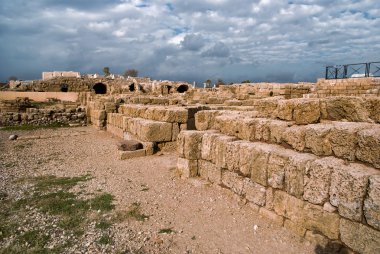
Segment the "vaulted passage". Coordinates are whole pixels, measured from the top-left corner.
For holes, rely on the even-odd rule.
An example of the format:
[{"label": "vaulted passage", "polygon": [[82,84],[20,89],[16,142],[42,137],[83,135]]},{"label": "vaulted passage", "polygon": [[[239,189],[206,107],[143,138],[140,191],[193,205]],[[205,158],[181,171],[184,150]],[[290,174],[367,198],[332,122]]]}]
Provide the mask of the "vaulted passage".
[{"label": "vaulted passage", "polygon": [[93,86],[93,90],[94,90],[96,94],[106,94],[107,92],[107,88],[105,84],[101,83],[97,83]]},{"label": "vaulted passage", "polygon": [[177,92],[182,93],[186,92],[189,88],[187,85],[181,85],[177,88]]},{"label": "vaulted passage", "polygon": [[68,92],[68,85],[66,84],[61,84],[60,89],[61,92]]},{"label": "vaulted passage", "polygon": [[135,86],[133,82],[130,86],[129,84],[129,91],[133,92],[134,90],[135,92]]}]

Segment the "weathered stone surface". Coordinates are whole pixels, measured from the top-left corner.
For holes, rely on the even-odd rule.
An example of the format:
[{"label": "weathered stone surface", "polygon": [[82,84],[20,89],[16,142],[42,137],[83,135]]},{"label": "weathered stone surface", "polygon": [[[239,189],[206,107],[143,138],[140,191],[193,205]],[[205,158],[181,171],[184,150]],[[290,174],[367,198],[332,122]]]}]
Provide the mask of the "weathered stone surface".
[{"label": "weathered stone surface", "polygon": [[340,226],[340,233],[342,242],[344,243],[355,251],[361,253],[365,254],[369,254],[380,253],[380,231],[375,230],[369,227],[359,223],[350,221],[345,219],[341,219]]},{"label": "weathered stone surface", "polygon": [[362,123],[335,122],[330,134],[330,141],[332,148],[333,152],[335,156],[353,161],[355,158],[355,153],[358,143],[358,137],[357,132],[366,128],[370,127],[370,125]]},{"label": "weathered stone surface", "polygon": [[223,114],[225,115],[220,115],[215,117],[215,125],[216,129],[220,130],[220,132],[226,135],[234,136],[238,134],[239,132],[239,127],[238,122],[240,121],[239,117],[240,119],[239,115],[233,114]]},{"label": "weathered stone surface", "polygon": [[305,139],[305,147],[311,149],[312,153],[316,155],[324,155],[329,156],[327,155],[332,155],[332,149],[331,144],[329,138],[331,129],[333,128],[333,124],[312,124],[306,126]]},{"label": "weathered stone surface", "polygon": [[276,149],[273,149],[270,155],[268,162],[267,174],[268,178],[268,185],[273,187],[274,188],[279,189],[283,189],[284,187],[285,175],[285,169],[288,164],[290,158],[295,157],[299,154],[289,149],[285,149],[281,147],[277,147]]},{"label": "weathered stone surface", "polygon": [[319,159],[312,162],[305,175],[304,180],[305,185],[303,198],[308,201],[314,204],[319,204],[321,205],[329,199],[329,191],[331,179],[331,174],[334,169],[338,170],[343,167],[343,161],[332,157],[328,157]]},{"label": "weathered stone surface", "polygon": [[297,235],[303,237],[305,235],[306,231],[306,229],[298,223],[296,223],[290,220],[286,219],[285,218],[284,227],[288,229]]},{"label": "weathered stone surface", "polygon": [[274,203],[273,205],[274,199],[274,192],[275,192],[273,188],[269,187],[267,187],[266,190],[266,198],[265,207],[270,210],[273,210],[274,208]]},{"label": "weathered stone surface", "polygon": [[175,141],[176,141],[180,131],[180,127],[178,123],[173,123],[172,126],[172,139],[170,140]]},{"label": "weathered stone surface", "polygon": [[302,225],[303,221],[303,210],[304,204],[305,202],[290,195],[282,191],[275,191],[273,205],[274,203],[274,210],[277,214],[289,219],[296,223],[298,223]]},{"label": "weathered stone surface", "polygon": [[330,203],[335,206],[338,207],[338,211],[340,215],[349,219],[357,221],[361,221],[363,213],[362,211],[363,209],[362,205],[364,200],[368,184],[368,180],[370,176],[377,173],[375,169],[364,166],[359,164],[354,163],[347,166],[345,164],[341,167],[333,169],[331,177],[330,196]]},{"label": "weathered stone surface", "polygon": [[284,218],[283,217],[278,215],[274,212],[267,209],[263,207],[261,207],[259,211],[259,214],[264,217],[270,219],[273,223],[277,225],[282,226],[284,222]]},{"label": "weathered stone surface", "polygon": [[181,131],[179,135],[178,134],[177,146],[177,150],[179,154],[179,156],[192,160],[196,160],[201,158],[202,138],[205,133],[204,131]]},{"label": "weathered stone surface", "polygon": [[295,105],[295,101],[293,100],[282,100],[278,101],[277,111],[276,114],[278,118],[282,120],[291,121],[293,118],[293,112]]},{"label": "weathered stone surface", "polygon": [[200,111],[195,114],[195,125],[197,130],[205,130],[212,129],[215,124],[215,116],[219,115],[220,113],[220,111],[214,110],[203,110],[201,111]]},{"label": "weathered stone surface", "polygon": [[276,143],[280,144],[283,140],[283,136],[287,128],[291,126],[291,123],[286,122],[284,121],[276,120],[272,120],[269,125],[270,135],[270,142]]},{"label": "weathered stone surface", "polygon": [[213,183],[220,184],[221,184],[221,169],[216,167],[216,165],[208,161],[204,160],[198,160],[198,173],[201,178],[208,180]]},{"label": "weathered stone surface", "polygon": [[124,160],[134,158],[141,157],[146,155],[146,153],[144,149],[139,149],[141,150],[129,151],[119,151],[119,159]]},{"label": "weathered stone surface", "polygon": [[226,148],[226,158],[227,164],[226,162],[227,168],[228,170],[233,171],[239,171],[240,167],[240,157],[241,153],[245,150],[241,149],[241,145],[243,144],[250,143],[246,141],[235,141],[233,142],[228,142]]},{"label": "weathered stone surface", "polygon": [[[256,148],[256,144],[251,142],[250,142],[245,141],[237,143],[239,144],[239,153],[235,154],[236,160],[239,160],[238,171],[240,171],[242,175],[249,177],[250,177],[252,169],[252,163],[255,161],[251,158],[254,158],[258,156]],[[238,142],[233,142],[236,143]]]},{"label": "weathered stone surface", "polygon": [[266,197],[266,191],[265,187],[253,182],[249,179],[248,178],[244,178],[244,182],[242,194],[245,195],[246,199],[260,206],[264,206],[265,205]]},{"label": "weathered stone surface", "polygon": [[294,149],[298,151],[303,151],[305,147],[305,126],[292,126],[288,128],[287,128],[284,133],[283,136],[283,140],[288,144]]},{"label": "weathered stone surface", "polygon": [[305,205],[303,209],[303,224],[305,228],[316,231],[320,232],[324,235],[331,239],[338,239],[339,235],[339,231],[340,219],[339,215],[335,213],[331,213],[326,211],[320,206],[315,205],[305,202]]},{"label": "weathered stone surface", "polygon": [[255,182],[264,186],[267,186],[267,172],[269,156],[273,148],[273,145],[269,145],[264,143],[254,143],[255,145],[255,149],[252,154],[251,165],[251,179]]},{"label": "weathered stone surface", "polygon": [[365,104],[362,98],[354,97],[330,97],[326,98],[322,104],[326,108],[323,111],[326,115],[323,116],[324,119],[333,120],[345,120],[353,122],[363,122],[368,121],[369,117],[369,113],[365,106]]},{"label": "weathered stone surface", "polygon": [[254,140],[250,140],[252,141],[256,140],[257,141],[269,141],[270,139],[270,130],[269,125],[270,121],[269,119],[261,118],[258,118],[254,119],[255,123],[254,122],[255,127],[255,131]]},{"label": "weathered stone surface", "polygon": [[238,175],[237,173],[226,170],[223,170],[222,173],[222,182],[225,186],[229,188],[234,192],[239,195],[241,195],[242,194],[244,181],[244,177]]},{"label": "weathered stone surface", "polygon": [[222,136],[223,134],[218,133],[214,132],[206,132],[203,136],[201,146],[201,158],[205,160],[212,161],[214,161],[213,157],[214,153],[213,152],[215,140],[218,136]]},{"label": "weathered stone surface", "polygon": [[298,99],[295,104],[295,106],[293,112],[293,119],[296,123],[301,125],[304,124],[309,124],[318,122],[320,118],[320,111],[319,100],[302,99]]},{"label": "weathered stone surface", "polygon": [[374,127],[370,129],[366,129],[358,132],[358,146],[356,151],[356,155],[357,159],[366,162],[370,163],[375,166],[373,167],[380,168],[380,127],[376,126],[372,126]]},{"label": "weathered stone surface", "polygon": [[237,138],[232,136],[228,136],[222,135],[224,136],[217,136],[215,140],[214,139],[212,162],[216,164],[217,167],[223,168],[227,168],[227,162],[226,158],[227,152],[227,144],[236,140]]},{"label": "weathered stone surface", "polygon": [[368,194],[364,202],[364,213],[367,223],[377,229],[380,230],[380,175],[374,175],[369,178],[369,181]]},{"label": "weathered stone surface", "polygon": [[154,142],[171,141],[172,135],[172,123],[153,121],[143,119],[145,120],[140,120],[138,124],[140,125],[139,131],[137,134],[142,141]]},{"label": "weathered stone surface", "polygon": [[240,119],[237,122],[239,132],[236,134],[238,138],[249,141],[251,141],[255,140],[255,136],[256,122],[254,119],[248,118],[242,118],[244,119]]},{"label": "weathered stone surface", "polygon": [[177,161],[177,168],[179,171],[181,175],[181,177],[186,178],[194,177],[197,176],[198,172],[198,164],[197,160],[193,160],[182,158],[179,157]]},{"label": "weathered stone surface", "polygon": [[136,140],[125,140],[118,142],[117,145],[118,150],[123,151],[133,151],[144,148],[143,147],[143,144],[140,142]]},{"label": "weathered stone surface", "polygon": [[289,158],[289,163],[284,167],[285,175],[285,189],[287,193],[294,196],[298,198],[302,198],[304,191],[304,176],[310,169],[311,163],[319,157],[313,155],[304,153],[299,153]]}]

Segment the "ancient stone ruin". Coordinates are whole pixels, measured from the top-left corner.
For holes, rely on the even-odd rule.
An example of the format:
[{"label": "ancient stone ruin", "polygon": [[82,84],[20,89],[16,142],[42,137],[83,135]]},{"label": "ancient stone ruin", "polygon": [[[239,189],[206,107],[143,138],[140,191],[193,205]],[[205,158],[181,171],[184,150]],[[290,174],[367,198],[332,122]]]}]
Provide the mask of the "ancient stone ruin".
[{"label": "ancient stone ruin", "polygon": [[[227,85],[208,89],[194,88],[186,82],[154,81],[149,79],[133,78],[122,80],[92,79],[80,79],[64,77],[41,81],[35,81],[30,85],[0,93],[0,126],[26,124],[43,124],[56,121],[91,125],[99,129],[105,130],[122,139],[140,142],[143,146],[127,151],[115,149],[121,159],[150,155],[161,150],[178,151],[178,170],[183,178],[197,177],[226,188],[261,214],[299,235],[322,244],[333,243],[341,244],[358,253],[377,253],[380,245],[380,78],[352,78],[337,80],[320,79],[316,84],[306,83],[291,84],[265,83]],[[47,105],[32,103],[42,99],[45,103],[47,98],[54,102]]]}]

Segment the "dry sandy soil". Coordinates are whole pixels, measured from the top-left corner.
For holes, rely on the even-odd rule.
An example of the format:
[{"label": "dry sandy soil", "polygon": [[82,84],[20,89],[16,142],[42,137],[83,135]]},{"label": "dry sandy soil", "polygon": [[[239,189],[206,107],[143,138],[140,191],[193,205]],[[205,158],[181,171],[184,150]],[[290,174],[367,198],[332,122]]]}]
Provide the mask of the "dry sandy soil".
[{"label": "dry sandy soil", "polygon": [[[91,127],[45,129],[29,131],[0,131],[0,190],[7,199],[20,199],[32,186],[19,179],[44,175],[50,175],[70,177],[90,174],[93,178],[76,187],[71,191],[81,191],[87,193],[105,192],[113,195],[115,207],[112,211],[102,215],[106,218],[125,213],[138,204],[139,212],[148,218],[128,216],[121,220],[114,220],[109,229],[97,230],[91,222],[84,230],[84,234],[76,237],[62,230],[53,230],[57,226],[47,227],[52,238],[45,246],[48,250],[58,241],[73,241],[60,251],[67,253],[245,253],[320,253],[315,245],[299,238],[284,228],[273,224],[267,219],[260,216],[255,210],[241,202],[228,191],[218,186],[211,185],[199,179],[179,179],[176,169],[176,154],[168,152],[124,161],[118,160],[116,144],[119,140],[106,132],[96,130]],[[25,211],[26,228],[32,228],[39,225],[53,223],[55,219],[47,219],[39,210],[32,207]],[[102,244],[96,239],[106,232],[110,238],[110,242]],[[4,250],[11,242],[12,237],[0,240],[0,249]],[[13,133],[19,134],[19,140],[9,142],[8,137]]]}]

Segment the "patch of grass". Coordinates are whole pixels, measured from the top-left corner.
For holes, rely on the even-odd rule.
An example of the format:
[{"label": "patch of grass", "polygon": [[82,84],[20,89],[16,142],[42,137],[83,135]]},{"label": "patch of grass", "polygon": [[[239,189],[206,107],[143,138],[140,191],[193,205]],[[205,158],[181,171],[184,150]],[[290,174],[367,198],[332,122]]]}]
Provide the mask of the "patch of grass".
[{"label": "patch of grass", "polygon": [[104,220],[99,221],[97,224],[96,222],[95,228],[101,229],[104,230],[110,228],[112,225],[112,223],[108,221]]},{"label": "patch of grass", "polygon": [[91,209],[96,210],[105,211],[109,211],[113,209],[114,209],[114,204],[113,206],[112,202],[114,199],[112,195],[108,193],[103,193],[94,197],[93,199],[89,200],[89,203],[91,207]]},{"label": "patch of grass", "polygon": [[26,243],[31,247],[38,247],[42,248],[49,242],[50,238],[50,236],[49,235],[45,235],[42,231],[38,230],[30,230],[32,231],[28,231],[18,237],[18,242],[19,240],[21,244]]},{"label": "patch of grass", "polygon": [[161,234],[170,234],[176,232],[171,228],[163,228],[165,229],[160,229],[158,233]]},{"label": "patch of grass", "polygon": [[43,176],[34,178],[36,190],[41,191],[47,190],[53,188],[59,187],[59,188],[67,190],[70,189],[76,185],[80,182],[84,182],[89,180],[93,178],[89,175],[87,175],[76,177],[58,177],[51,175],[47,175],[49,176]]},{"label": "patch of grass", "polygon": [[22,130],[20,131],[27,130],[46,129],[50,129],[63,128],[70,127],[69,124],[63,123],[59,123],[55,122],[47,125],[42,125],[40,126],[27,124],[23,125],[14,126],[10,126],[2,127],[1,130],[8,131],[17,131]]},{"label": "patch of grass", "polygon": [[149,216],[142,213],[141,210],[140,203],[133,203],[129,210],[127,212],[127,217],[136,219],[138,221],[144,221],[149,218]]},{"label": "patch of grass", "polygon": [[98,241],[99,244],[106,245],[111,243],[112,242],[112,238],[107,234],[103,234],[99,240]]}]

